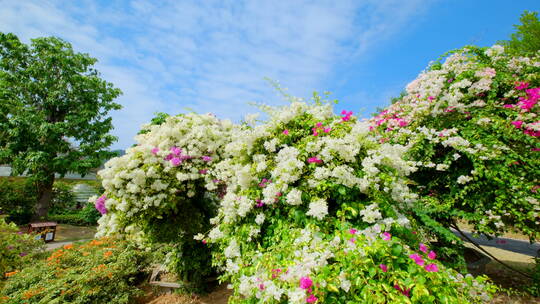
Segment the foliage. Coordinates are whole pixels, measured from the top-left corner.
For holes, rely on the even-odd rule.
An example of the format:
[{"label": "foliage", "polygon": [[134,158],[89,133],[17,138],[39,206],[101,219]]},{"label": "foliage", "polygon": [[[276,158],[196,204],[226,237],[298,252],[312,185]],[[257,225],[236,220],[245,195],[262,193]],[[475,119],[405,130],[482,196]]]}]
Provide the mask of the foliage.
[{"label": "foliage", "polygon": [[18,227],[13,223],[7,223],[4,217],[0,216],[0,274],[1,276],[0,281],[18,271],[31,258],[32,254],[41,250],[44,244],[42,240],[37,240],[31,235],[20,232]]},{"label": "foliage", "polygon": [[92,203],[87,203],[82,209],[56,214],[49,215],[49,220],[55,221],[59,223],[75,225],[82,226],[92,225],[96,225],[101,215],[96,209]]},{"label": "foliage", "polygon": [[148,267],[151,260],[151,254],[134,248],[126,242],[111,238],[101,238],[84,243],[65,245],[51,253],[48,258],[35,262],[31,267],[27,267],[9,277],[0,296],[0,303],[130,303],[134,296],[138,295],[142,292],[135,287],[141,280],[140,273]]},{"label": "foliage", "polygon": [[75,201],[75,197],[72,191],[72,186],[63,182],[56,182],[53,187],[53,193],[51,201],[51,205],[49,210],[49,214],[62,214],[68,212],[77,208],[77,202]]},{"label": "foliage", "polygon": [[416,209],[418,218],[427,225],[436,224],[439,236],[451,234],[447,229],[459,219],[470,222],[476,231],[489,235],[498,235],[509,230],[517,229],[534,240],[540,238],[540,194],[538,190],[540,177],[540,141],[540,121],[538,121],[540,92],[540,57],[513,57],[505,52],[502,46],[489,48],[466,47],[449,53],[444,62],[439,60],[407,86],[407,95],[371,120],[373,130],[379,136],[379,140],[410,145],[408,159],[417,162],[419,170],[410,176],[415,182],[415,188],[421,195],[423,203]]},{"label": "foliage", "polygon": [[4,213],[8,216],[7,220],[20,224],[25,224],[29,222],[34,212],[34,208],[36,197],[36,191],[31,179],[22,179],[0,178],[0,214]]},{"label": "foliage", "polygon": [[216,195],[213,191],[221,189],[221,183],[215,177],[211,169],[215,163],[223,159],[223,145],[228,142],[233,125],[230,121],[221,121],[211,115],[184,114],[176,116],[164,117],[165,121],[158,124],[147,124],[136,138],[137,145],[127,150],[125,155],[111,160],[105,164],[105,169],[99,172],[102,179],[105,192],[100,198],[94,197],[96,207],[103,215],[99,220],[98,235],[108,235],[121,233],[145,246],[160,246],[164,244],[174,244],[167,258],[169,269],[191,283],[194,289],[205,288],[204,279],[214,271],[210,264],[210,254],[207,247],[193,239],[194,235],[209,230],[209,219],[214,216],[217,205]]},{"label": "foliage", "polygon": [[515,25],[516,33],[511,34],[510,40],[505,41],[501,41],[498,43],[506,48],[508,52],[514,55],[525,56],[534,56],[540,49],[540,22],[538,19],[538,13],[525,11],[521,16],[520,19],[521,24]]},{"label": "foliage", "polygon": [[36,181],[38,199],[36,207],[37,217],[46,217],[49,205],[55,173],[63,176],[68,172],[86,173],[100,165],[102,160],[115,155],[106,149],[116,138],[108,134],[112,127],[111,118],[106,116],[110,110],[120,109],[120,105],[112,101],[122,93],[109,83],[99,78],[99,72],[92,67],[97,61],[86,54],[74,52],[70,44],[55,37],[33,39],[29,45],[23,44],[15,35],[0,33],[0,114],[0,163],[10,164],[15,175],[25,173]]}]

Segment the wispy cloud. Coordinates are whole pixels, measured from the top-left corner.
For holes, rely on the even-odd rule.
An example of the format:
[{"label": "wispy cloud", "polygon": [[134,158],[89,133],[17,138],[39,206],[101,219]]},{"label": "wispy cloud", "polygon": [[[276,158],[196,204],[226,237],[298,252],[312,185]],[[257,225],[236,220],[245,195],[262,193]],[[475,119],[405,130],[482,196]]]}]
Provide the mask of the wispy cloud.
[{"label": "wispy cloud", "polygon": [[3,2],[0,12],[0,30],[15,33],[25,40],[38,36],[55,35],[71,42],[78,51],[87,52],[100,60],[98,67],[104,77],[123,90],[124,94],[118,101],[125,107],[112,115],[116,128],[114,132],[120,139],[115,147],[128,147],[141,124],[148,121],[156,110],[179,114],[186,106],[200,112],[212,112],[221,117],[236,120],[252,110],[246,103],[252,100],[278,104],[277,96],[262,78],[267,77],[278,80],[294,94],[304,96],[315,90],[324,90],[337,64],[344,64],[370,51],[379,43],[392,36],[409,23],[423,4],[419,1],[304,1],[152,1],[145,0],[100,2],[34,1],[7,0]]}]

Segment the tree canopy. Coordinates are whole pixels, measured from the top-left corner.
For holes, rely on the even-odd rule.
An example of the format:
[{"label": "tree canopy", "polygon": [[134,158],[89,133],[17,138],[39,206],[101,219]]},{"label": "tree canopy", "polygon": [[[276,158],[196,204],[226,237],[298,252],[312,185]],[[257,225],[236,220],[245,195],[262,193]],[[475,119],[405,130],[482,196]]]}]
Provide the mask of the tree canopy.
[{"label": "tree canopy", "polygon": [[532,55],[540,50],[540,21],[538,18],[538,13],[526,11],[521,15],[520,20],[521,24],[514,25],[516,32],[511,35],[510,40],[504,41],[500,41],[499,43],[504,46],[506,50],[510,53],[523,56]]},{"label": "tree canopy", "polygon": [[39,198],[36,210],[38,217],[46,216],[55,174],[62,176],[69,172],[74,172],[85,175],[91,169],[99,166],[103,160],[115,155],[106,149],[117,139],[108,133],[113,129],[112,121],[108,111],[120,109],[122,106],[112,101],[122,93],[110,83],[100,78],[100,73],[93,67],[97,60],[84,53],[75,52],[70,43],[54,37],[32,39],[30,44],[23,44],[15,34],[0,32],[0,163],[11,164],[14,175],[24,173],[35,180]]}]

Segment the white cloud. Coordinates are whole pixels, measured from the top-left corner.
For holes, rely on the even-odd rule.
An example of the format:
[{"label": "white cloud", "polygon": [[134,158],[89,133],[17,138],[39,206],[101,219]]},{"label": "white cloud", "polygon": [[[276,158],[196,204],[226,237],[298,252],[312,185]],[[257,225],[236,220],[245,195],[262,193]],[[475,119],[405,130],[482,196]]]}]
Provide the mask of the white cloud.
[{"label": "white cloud", "polygon": [[295,95],[308,96],[312,90],[325,90],[324,82],[330,78],[335,64],[350,61],[373,48],[376,44],[390,37],[406,25],[422,6],[421,1],[353,1],[212,1],[151,1],[111,2],[101,6],[93,1],[80,2],[62,1],[31,1],[9,0],[3,2],[0,14],[0,31],[13,32],[25,40],[38,36],[55,35],[71,42],[78,51],[88,52],[99,60],[98,68],[105,78],[123,90],[124,94],[118,101],[125,107],[112,115],[116,129],[113,133],[121,138],[115,146],[124,148],[132,144],[132,139],[142,123],[146,122],[158,111],[177,113],[188,107],[200,112],[212,112],[223,118],[237,119],[254,110],[245,103],[251,101],[280,102],[262,77],[277,79]]}]

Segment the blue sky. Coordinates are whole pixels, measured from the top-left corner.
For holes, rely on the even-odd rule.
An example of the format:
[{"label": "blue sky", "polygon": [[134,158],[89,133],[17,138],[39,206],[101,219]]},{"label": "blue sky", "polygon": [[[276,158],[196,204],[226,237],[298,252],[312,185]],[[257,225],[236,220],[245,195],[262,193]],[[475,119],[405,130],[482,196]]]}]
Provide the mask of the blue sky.
[{"label": "blue sky", "polygon": [[133,138],[142,124],[149,121],[155,112],[180,113],[190,109],[200,113],[212,112],[220,117],[238,121],[246,114],[256,112],[247,102],[283,103],[263,77],[278,81],[294,96],[309,97],[313,91],[330,91],[340,102],[335,110],[347,109],[367,118],[377,108],[388,104],[390,97],[395,96],[433,60],[446,51],[469,44],[488,46],[509,36],[524,10],[540,11],[539,0],[508,1],[504,0],[444,0],[422,1],[418,0],[270,1],[160,1],[143,0],[123,1],[92,1],[2,0],[0,4],[0,31],[16,33],[25,43],[34,37],[55,35],[71,42],[77,51],[86,52],[99,60],[97,67],[105,78],[125,93],[117,101],[125,107],[111,114],[116,128],[113,133],[120,139],[112,148],[125,148],[134,143]]}]

